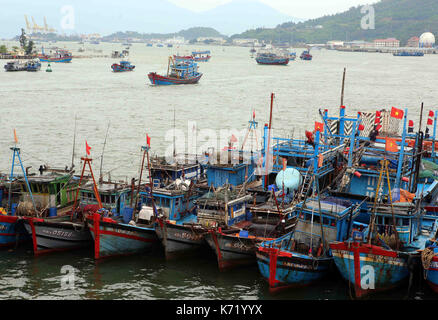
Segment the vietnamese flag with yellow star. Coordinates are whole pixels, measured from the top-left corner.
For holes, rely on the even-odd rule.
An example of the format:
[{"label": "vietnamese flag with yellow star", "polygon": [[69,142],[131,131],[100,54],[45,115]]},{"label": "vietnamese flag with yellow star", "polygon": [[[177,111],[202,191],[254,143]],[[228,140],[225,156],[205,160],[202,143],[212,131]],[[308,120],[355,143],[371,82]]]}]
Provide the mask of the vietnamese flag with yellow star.
[{"label": "vietnamese flag with yellow star", "polygon": [[395,108],[396,107],[392,107],[391,112],[391,117],[398,119],[402,119],[403,118],[403,114],[404,114],[403,110]]},{"label": "vietnamese flag with yellow star", "polygon": [[386,138],[385,151],[394,152],[398,152],[398,149],[397,144],[395,139],[390,138]]}]

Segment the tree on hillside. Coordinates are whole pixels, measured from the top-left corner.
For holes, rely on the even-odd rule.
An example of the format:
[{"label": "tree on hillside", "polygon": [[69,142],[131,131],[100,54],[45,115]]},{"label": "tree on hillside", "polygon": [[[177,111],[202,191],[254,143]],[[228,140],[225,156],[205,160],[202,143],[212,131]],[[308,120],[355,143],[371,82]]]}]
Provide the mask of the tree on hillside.
[{"label": "tree on hillside", "polygon": [[7,49],[6,45],[1,45],[0,48],[0,54],[4,54],[7,53]]}]

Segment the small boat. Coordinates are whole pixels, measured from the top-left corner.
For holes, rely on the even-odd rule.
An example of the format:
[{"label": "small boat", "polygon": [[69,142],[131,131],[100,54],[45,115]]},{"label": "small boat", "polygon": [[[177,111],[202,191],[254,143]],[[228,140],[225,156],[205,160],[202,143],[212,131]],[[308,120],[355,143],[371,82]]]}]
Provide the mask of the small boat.
[{"label": "small boat", "polygon": [[97,45],[101,43],[97,40],[93,40],[89,42],[91,43],[89,44],[96,44]]},{"label": "small boat", "polygon": [[44,49],[43,52],[38,57],[41,62],[54,62],[67,63],[71,62],[73,57],[71,53],[67,50],[61,49],[57,49],[54,54],[48,55],[44,53]]},{"label": "small boat", "polygon": [[133,71],[135,67],[134,65],[130,65],[132,64],[128,61],[120,61],[120,64],[115,64],[117,63],[112,64],[111,67],[113,71],[114,72],[118,72]]},{"label": "small boat", "polygon": [[300,56],[300,59],[303,60],[309,61],[312,60],[313,56],[311,55],[309,50],[305,50],[305,52],[304,50]]},{"label": "small boat", "polygon": [[167,75],[159,75],[154,72],[149,73],[148,77],[150,81],[153,85],[166,85],[189,84],[194,84],[198,83],[203,74],[198,72],[198,68],[197,64],[191,61],[176,61],[171,57],[169,57],[168,68]]},{"label": "small boat", "polygon": [[291,52],[290,54],[289,52],[289,57],[291,61],[295,61],[296,57],[296,53],[295,52]]},{"label": "small boat", "polygon": [[173,44],[167,44],[167,47],[172,48],[173,46]]},{"label": "small boat", "polygon": [[52,72],[51,66],[49,62],[48,65],[46,69],[46,72]]},{"label": "small boat", "polygon": [[286,65],[289,63],[290,59],[289,57],[285,57],[272,52],[259,52],[256,57],[256,60],[258,64],[263,65]]},{"label": "small boat", "polygon": [[211,53],[208,49],[207,51],[196,51],[192,52],[192,57],[194,61],[199,62],[207,62],[209,61],[211,57],[210,54]]},{"label": "small boat", "polygon": [[164,45],[159,43],[158,45],[157,43],[157,47],[164,47]]},{"label": "small boat", "polygon": [[354,211],[354,206],[345,207],[332,202],[316,198],[312,198],[297,205],[292,215],[298,219],[295,229],[287,234],[273,240],[262,242],[257,248],[257,260],[260,272],[269,284],[270,291],[274,292],[284,289],[312,284],[328,275],[333,258],[330,252],[329,241],[342,240],[348,237],[353,225],[353,220],[357,214],[358,210]]},{"label": "small boat", "polygon": [[[357,298],[361,298],[375,292],[384,291],[396,288],[408,280],[413,262],[419,258],[419,251],[425,249],[425,245],[428,239],[429,233],[425,234],[422,229],[423,208],[409,202],[398,203],[392,202],[391,189],[388,190],[390,204],[374,202],[368,226],[362,230],[355,230],[350,238],[341,242],[335,241],[330,244],[336,266],[343,278],[349,282]],[[387,176],[387,185],[390,185],[389,178],[388,160],[384,160],[380,177],[383,171]],[[379,182],[375,194],[379,194],[380,186]],[[436,221],[434,233],[436,233],[437,226]]]},{"label": "small boat", "polygon": [[[256,264],[256,257],[257,245],[264,241],[271,240],[277,238],[293,229],[296,224],[296,218],[289,215],[290,211],[290,207],[282,208],[276,208],[275,203],[272,208],[270,201],[267,205],[271,210],[266,215],[266,211],[252,207],[248,210],[248,202],[254,198],[249,195],[241,195],[241,197],[234,198],[230,196],[227,202],[217,200],[213,197],[209,203],[201,198],[196,201],[199,203],[198,214],[198,218],[201,224],[210,226],[209,232],[205,237],[207,242],[216,254],[219,268],[221,271],[230,269],[239,266]],[[216,202],[216,207],[212,204]],[[202,203],[206,204],[205,208]]]},{"label": "small boat", "polygon": [[146,46],[149,47],[153,47],[153,44],[151,43],[147,43]]},{"label": "small boat", "polygon": [[398,51],[394,53],[393,52],[393,56],[413,56],[420,57],[424,56],[424,53],[419,51],[414,52],[406,51]]},{"label": "small boat", "polygon": [[27,69],[27,65],[25,62],[21,62],[17,60],[18,61],[13,61],[7,62],[5,66],[4,67],[5,71],[11,72],[14,71],[26,71]]},{"label": "small boat", "polygon": [[132,43],[128,42],[124,42],[126,43],[122,43],[122,45],[128,47],[132,46]]},{"label": "small boat", "polygon": [[39,71],[41,68],[41,63],[37,60],[31,60],[26,63],[26,71],[30,71],[32,72]]}]

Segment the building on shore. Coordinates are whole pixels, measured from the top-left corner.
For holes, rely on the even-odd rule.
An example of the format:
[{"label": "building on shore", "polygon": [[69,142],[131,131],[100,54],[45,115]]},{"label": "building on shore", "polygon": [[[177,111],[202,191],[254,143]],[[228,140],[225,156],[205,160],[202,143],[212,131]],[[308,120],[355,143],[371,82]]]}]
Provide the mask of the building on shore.
[{"label": "building on shore", "polygon": [[388,38],[386,39],[378,39],[374,40],[374,47],[378,48],[381,47],[400,47],[400,41],[394,38]]},{"label": "building on shore", "polygon": [[407,47],[411,47],[418,48],[419,46],[419,42],[420,38],[415,36],[413,37],[412,37],[408,40],[406,45]]},{"label": "building on shore", "polygon": [[259,46],[259,43],[257,39],[245,39],[237,38],[232,40],[233,44],[239,46]]}]

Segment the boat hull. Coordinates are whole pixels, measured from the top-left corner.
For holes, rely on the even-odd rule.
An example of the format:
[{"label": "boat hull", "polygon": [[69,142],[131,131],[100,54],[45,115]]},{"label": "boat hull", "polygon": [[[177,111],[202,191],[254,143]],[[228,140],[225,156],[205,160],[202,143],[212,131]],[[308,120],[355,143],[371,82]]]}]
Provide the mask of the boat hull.
[{"label": "boat hull", "polygon": [[330,244],[336,267],[344,279],[350,282],[355,292],[356,297],[360,298],[375,292],[393,289],[401,284],[408,278],[409,274],[407,259],[404,257],[400,257],[396,251],[383,249],[383,248],[356,242],[351,243],[335,242]]},{"label": "boat hull", "polygon": [[150,81],[153,85],[168,85],[189,84],[197,84],[202,76],[202,73],[197,76],[192,78],[184,79],[173,78],[159,75],[155,73],[149,73],[148,77]]},{"label": "boat hull", "polygon": [[305,286],[312,284],[323,278],[329,273],[332,260],[331,258],[316,258],[306,257],[302,255],[280,250],[276,248],[269,248],[259,247],[256,254],[258,267],[263,277],[269,284],[269,288],[270,292],[275,292],[289,288]]},{"label": "boat hull", "polygon": [[438,256],[434,256],[432,259],[430,264],[426,270],[426,268],[424,269],[425,275],[425,279],[427,283],[434,292],[438,293]]},{"label": "boat hull", "polygon": [[159,220],[155,228],[156,233],[164,248],[165,256],[169,260],[196,253],[205,246],[205,232],[201,232],[197,233],[191,226],[173,224],[168,221]]},{"label": "boat hull", "polygon": [[256,62],[259,64],[264,65],[286,65],[289,63],[290,59],[288,58],[281,59],[269,60],[264,59],[256,58]]},{"label": "boat hull", "polygon": [[25,226],[27,232],[32,238],[34,255],[39,255],[59,251],[65,251],[87,247],[92,244],[92,238],[90,232],[85,223],[77,223],[66,221],[61,222],[57,221],[51,221],[47,219],[33,218],[24,218]]},{"label": "boat hull", "polygon": [[72,57],[58,58],[43,57],[39,57],[39,60],[42,62],[53,62],[66,63],[70,63],[72,61]]},{"label": "boat hull", "polygon": [[21,219],[16,216],[2,215],[1,213],[0,218],[0,248],[9,248],[14,246],[19,242],[23,242],[30,239],[27,234],[24,227],[21,223]]},{"label": "boat hull", "polygon": [[92,219],[88,219],[87,222],[93,238],[94,242],[95,259],[107,258],[109,257],[134,254],[152,249],[154,245],[159,243],[154,228],[148,228],[113,222],[107,222],[100,220],[100,214],[95,214]]},{"label": "boat hull", "polygon": [[256,262],[256,245],[257,241],[254,239],[225,234],[212,230],[211,229],[207,235],[206,233],[205,239],[210,247],[213,249],[216,254],[219,270],[224,271],[239,266],[255,264]]}]

